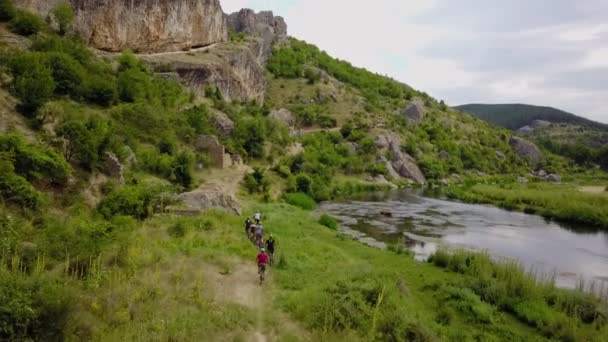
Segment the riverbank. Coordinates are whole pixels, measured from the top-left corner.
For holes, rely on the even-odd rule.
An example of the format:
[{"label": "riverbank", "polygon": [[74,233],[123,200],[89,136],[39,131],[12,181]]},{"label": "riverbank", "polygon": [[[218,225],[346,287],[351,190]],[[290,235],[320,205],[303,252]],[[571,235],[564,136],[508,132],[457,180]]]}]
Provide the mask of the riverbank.
[{"label": "riverbank", "polygon": [[[457,254],[453,258],[440,253],[430,264],[416,261],[401,249],[385,251],[364,246],[319,223],[309,212],[286,204],[261,204],[254,202],[244,206],[246,215],[258,210],[263,213],[265,230],[275,236],[278,248],[276,261],[262,290],[255,286],[255,249],[246,238],[242,228],[242,218],[221,212],[209,211],[197,217],[160,216],[145,221],[141,227],[136,224],[119,236],[113,245],[97,259],[90,262],[86,275],[81,279],[59,273],[43,275],[46,283],[61,284],[70,300],[66,300],[64,338],[76,340],[218,340],[253,341],[257,340],[298,341],[368,340],[419,341],[448,340],[485,340],[541,341],[550,338],[565,340],[607,340],[606,307],[592,296],[572,291],[560,290],[546,283],[538,283],[514,265],[494,266],[482,255]],[[25,282],[41,279],[35,272],[18,281]]]},{"label": "riverbank", "polygon": [[598,192],[581,191],[582,187],[575,183],[567,184],[529,183],[527,184],[508,183],[491,185],[485,184],[478,184],[461,187],[457,186],[449,187],[447,193],[449,197],[470,203],[490,204],[502,208],[541,215],[547,218],[555,219],[565,222],[584,224],[604,230],[608,229],[608,191]]}]

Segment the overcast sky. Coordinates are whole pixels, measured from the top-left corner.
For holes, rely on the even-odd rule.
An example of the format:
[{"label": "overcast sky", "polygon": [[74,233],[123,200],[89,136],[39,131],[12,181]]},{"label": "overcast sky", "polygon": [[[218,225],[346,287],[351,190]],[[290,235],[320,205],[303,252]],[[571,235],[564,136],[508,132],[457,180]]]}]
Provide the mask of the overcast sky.
[{"label": "overcast sky", "polygon": [[290,35],[314,44],[332,55],[373,71],[391,76],[452,105],[471,103],[523,103],[552,106],[608,124],[608,0],[377,0],[373,1],[351,0],[220,0],[225,12],[229,13],[247,7],[256,10],[272,10],[286,19]]}]

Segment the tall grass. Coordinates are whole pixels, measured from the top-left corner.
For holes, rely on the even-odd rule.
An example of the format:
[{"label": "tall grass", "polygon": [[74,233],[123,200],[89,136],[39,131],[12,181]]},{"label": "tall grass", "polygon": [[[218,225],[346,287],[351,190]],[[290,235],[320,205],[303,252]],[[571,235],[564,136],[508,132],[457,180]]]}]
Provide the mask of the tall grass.
[{"label": "tall grass", "polygon": [[569,186],[532,184],[528,185],[511,185],[502,187],[490,185],[475,185],[469,188],[450,188],[450,195],[467,202],[478,203],[488,203],[512,210],[524,211],[530,213],[536,213],[548,217],[569,222],[590,224],[601,228],[608,229],[608,196],[601,194],[582,193]]},{"label": "tall grass", "polygon": [[540,330],[545,336],[565,340],[576,338],[576,325],[591,325],[605,330],[608,323],[608,303],[603,296],[588,292],[567,290],[556,288],[552,277],[539,278],[534,272],[526,272],[520,263],[514,262],[494,262],[487,253],[456,251],[452,253],[440,250],[431,257],[429,261],[435,265],[466,276],[464,282],[465,286],[476,294],[483,301],[513,315],[522,322]]}]

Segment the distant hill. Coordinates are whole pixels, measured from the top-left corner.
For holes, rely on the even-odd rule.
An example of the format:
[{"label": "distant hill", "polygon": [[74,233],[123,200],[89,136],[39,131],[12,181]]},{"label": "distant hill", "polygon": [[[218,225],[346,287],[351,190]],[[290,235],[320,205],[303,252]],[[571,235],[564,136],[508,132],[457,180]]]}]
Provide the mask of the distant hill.
[{"label": "distant hill", "polygon": [[461,111],[469,113],[483,120],[498,126],[514,130],[516,130],[524,126],[529,125],[535,120],[542,120],[554,123],[565,123],[602,130],[608,130],[608,125],[600,123],[551,107],[537,106],[522,104],[469,104],[460,106],[454,108]]}]

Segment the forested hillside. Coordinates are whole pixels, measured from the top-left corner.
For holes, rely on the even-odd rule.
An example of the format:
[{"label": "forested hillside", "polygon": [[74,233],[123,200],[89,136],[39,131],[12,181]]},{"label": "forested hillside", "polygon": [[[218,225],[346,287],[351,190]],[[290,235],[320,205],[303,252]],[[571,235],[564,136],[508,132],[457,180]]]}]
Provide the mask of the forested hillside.
[{"label": "forested hillside", "polygon": [[483,120],[498,126],[510,129],[515,130],[530,124],[535,120],[541,120],[553,123],[564,123],[591,128],[604,130],[608,130],[608,124],[600,123],[551,107],[527,105],[525,104],[468,104],[454,107],[455,109],[469,113]]}]

